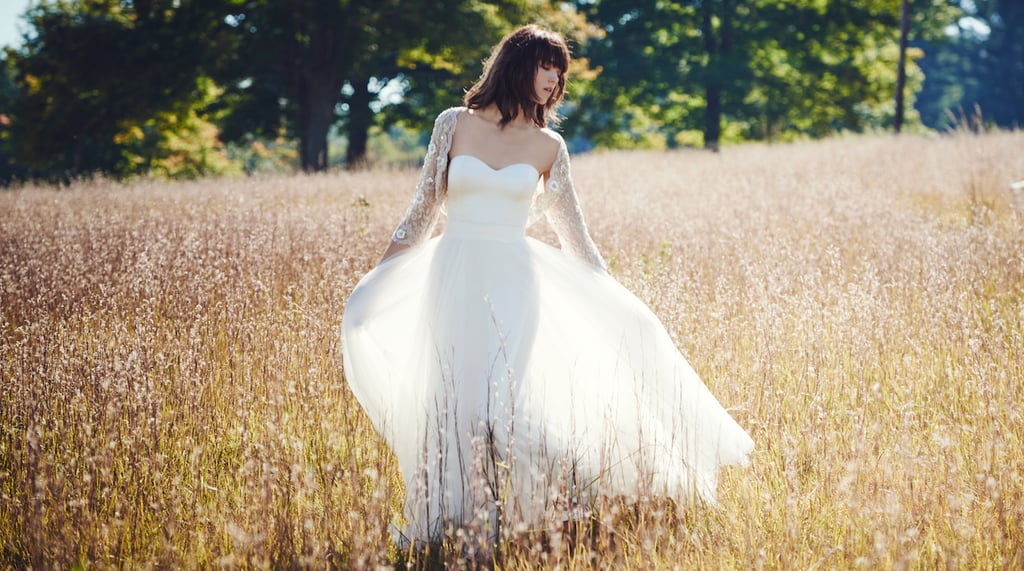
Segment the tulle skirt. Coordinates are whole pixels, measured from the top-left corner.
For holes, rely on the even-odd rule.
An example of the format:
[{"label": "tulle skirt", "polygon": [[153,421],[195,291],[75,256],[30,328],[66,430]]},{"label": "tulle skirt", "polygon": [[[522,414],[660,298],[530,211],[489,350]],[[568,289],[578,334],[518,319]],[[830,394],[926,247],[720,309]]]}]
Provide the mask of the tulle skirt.
[{"label": "tulle skirt", "polygon": [[536,524],[559,516],[569,506],[602,497],[658,495],[684,500],[697,497],[714,501],[718,468],[727,464],[745,464],[754,444],[707,389],[648,307],[606,273],[532,238],[491,239],[447,233],[389,259],[365,275],[347,302],[342,324],[344,371],[354,394],[395,454],[406,486],[407,537],[427,541],[461,526],[494,527],[498,511],[505,520]]}]

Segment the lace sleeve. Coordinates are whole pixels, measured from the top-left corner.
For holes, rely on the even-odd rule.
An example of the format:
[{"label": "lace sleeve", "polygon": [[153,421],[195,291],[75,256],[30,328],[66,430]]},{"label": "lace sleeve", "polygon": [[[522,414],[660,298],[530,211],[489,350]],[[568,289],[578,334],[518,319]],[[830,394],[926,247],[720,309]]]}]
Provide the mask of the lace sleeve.
[{"label": "lace sleeve", "polygon": [[435,122],[420,176],[410,205],[405,215],[392,234],[392,242],[413,246],[422,242],[430,237],[438,219],[443,200],[443,189],[447,165],[447,158],[456,117],[454,110],[449,109],[438,116]]},{"label": "lace sleeve", "polygon": [[597,268],[607,271],[607,267],[589,233],[577,197],[571,176],[568,151],[564,141],[560,141],[560,145],[543,192],[537,198],[536,208],[545,214],[549,224],[555,232],[563,250],[586,261]]}]

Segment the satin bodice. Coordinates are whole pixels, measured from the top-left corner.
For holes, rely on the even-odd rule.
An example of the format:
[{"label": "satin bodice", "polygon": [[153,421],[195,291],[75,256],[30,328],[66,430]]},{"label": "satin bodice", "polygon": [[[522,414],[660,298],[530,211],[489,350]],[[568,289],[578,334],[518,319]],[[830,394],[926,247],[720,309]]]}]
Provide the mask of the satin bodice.
[{"label": "satin bodice", "polygon": [[547,133],[558,141],[558,148],[542,189],[539,184],[540,174],[533,165],[525,163],[515,163],[500,169],[493,168],[473,155],[450,156],[452,142],[460,114],[466,112],[466,108],[451,108],[441,113],[436,119],[422,169],[410,206],[392,234],[392,242],[414,246],[430,239],[437,222],[444,213],[449,217],[445,237],[481,238],[507,240],[524,240],[525,227],[544,217],[557,236],[562,250],[602,271],[607,270],[604,261],[588,232],[572,181],[568,149],[563,139],[554,132]]},{"label": "satin bodice", "polygon": [[496,170],[473,155],[459,155],[452,158],[448,171],[447,192],[447,210],[448,222],[444,235],[455,237],[489,239],[521,239],[526,228],[533,196],[538,186],[539,173],[531,164],[517,163]]}]

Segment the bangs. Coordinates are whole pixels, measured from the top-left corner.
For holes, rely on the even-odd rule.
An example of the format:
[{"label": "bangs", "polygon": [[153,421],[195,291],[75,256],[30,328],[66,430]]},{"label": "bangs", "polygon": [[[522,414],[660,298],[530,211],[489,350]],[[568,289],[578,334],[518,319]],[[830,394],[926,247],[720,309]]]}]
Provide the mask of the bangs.
[{"label": "bangs", "polygon": [[559,69],[564,73],[568,71],[570,56],[566,45],[558,39],[544,35],[539,35],[530,39],[524,51],[526,56],[533,60],[538,65],[550,65]]}]

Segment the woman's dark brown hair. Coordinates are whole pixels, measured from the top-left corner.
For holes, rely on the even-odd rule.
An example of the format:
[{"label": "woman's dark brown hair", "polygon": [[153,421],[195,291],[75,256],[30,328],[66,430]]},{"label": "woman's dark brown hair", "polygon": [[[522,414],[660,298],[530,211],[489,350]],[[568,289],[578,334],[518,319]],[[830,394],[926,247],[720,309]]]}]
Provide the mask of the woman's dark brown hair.
[{"label": "woman's dark brown hair", "polygon": [[[563,37],[559,34],[535,25],[528,25],[518,29],[504,37],[494,49],[485,64],[482,76],[467,92],[464,99],[465,105],[471,109],[482,109],[492,104],[496,105],[502,116],[499,126],[503,127],[516,118],[522,110],[537,126],[546,127],[549,121],[553,123],[557,122],[555,111],[564,96],[565,78],[570,59],[569,49]],[[535,80],[538,66],[550,65],[560,70],[558,83],[545,105],[535,102]]]}]

